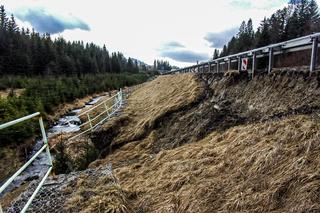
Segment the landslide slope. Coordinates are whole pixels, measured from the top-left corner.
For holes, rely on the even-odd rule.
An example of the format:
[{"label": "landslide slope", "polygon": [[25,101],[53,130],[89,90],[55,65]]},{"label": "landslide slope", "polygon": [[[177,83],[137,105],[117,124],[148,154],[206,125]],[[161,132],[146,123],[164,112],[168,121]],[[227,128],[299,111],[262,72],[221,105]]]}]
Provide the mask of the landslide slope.
[{"label": "landslide slope", "polygon": [[[90,168],[82,172],[75,172],[50,178],[32,204],[30,212],[190,212],[320,212],[320,138],[319,81],[317,77],[309,77],[297,72],[275,72],[269,75],[261,75],[250,81],[245,74],[231,73],[225,76],[217,75],[197,75],[187,74],[163,76],[145,84],[131,94],[126,105],[119,116],[113,118],[91,135],[92,142],[100,152],[100,158],[90,164]],[[14,212],[22,206],[29,194],[33,192],[32,188],[9,208]]]},{"label": "landslide slope", "polygon": [[287,72],[257,76],[254,80],[250,80],[245,76],[234,74],[227,76],[208,76],[184,75],[162,76],[140,88],[132,94],[122,116],[105,125],[101,131],[92,136],[95,145],[106,151],[100,158],[89,166],[94,169],[112,162],[114,169],[114,173],[124,191],[128,192],[130,209],[135,212],[320,212],[320,153],[319,82],[316,77],[310,78],[297,72]]}]

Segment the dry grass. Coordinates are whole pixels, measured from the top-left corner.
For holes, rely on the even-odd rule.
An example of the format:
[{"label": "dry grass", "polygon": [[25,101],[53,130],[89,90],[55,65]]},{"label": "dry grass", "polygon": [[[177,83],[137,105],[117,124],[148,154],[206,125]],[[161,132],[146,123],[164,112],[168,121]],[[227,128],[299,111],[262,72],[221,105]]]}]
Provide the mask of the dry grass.
[{"label": "dry grass", "polygon": [[[250,82],[239,80],[237,73],[212,81],[212,97],[199,102],[199,97],[203,96],[204,87],[193,75],[162,76],[133,93],[123,114],[105,125],[94,143],[98,145],[108,142],[121,145],[103,159],[98,160],[89,165],[93,168],[112,163],[115,169],[114,173],[124,191],[134,196],[127,196],[126,207],[138,212],[320,212],[320,127],[319,108],[319,92],[317,79],[305,79],[301,76],[275,75],[259,77]],[[189,136],[186,132],[180,132],[181,125],[193,135],[202,129],[200,124],[194,128],[194,124],[215,118],[208,111],[215,113],[230,113],[231,117],[227,117],[232,125],[216,131],[209,125],[220,125],[214,122],[207,125],[209,133],[200,140],[190,135],[191,141],[170,149],[154,152],[152,147],[172,139],[175,133],[178,139],[183,134]],[[241,123],[233,122],[233,118],[246,121]],[[195,107],[187,107],[196,102]],[[223,115],[221,123],[226,121]],[[218,106],[210,108],[209,104]]]},{"label": "dry grass", "polygon": [[114,177],[110,176],[101,177],[96,181],[92,181],[90,177],[85,175],[85,176],[79,178],[75,187],[76,189],[72,197],[65,202],[64,207],[67,212],[78,212],[85,213],[94,212],[117,213],[127,213],[132,212],[128,204],[127,198],[127,194],[121,188]]},{"label": "dry grass", "polygon": [[161,76],[133,92],[128,101],[128,105],[124,110],[121,116],[110,121],[104,125],[103,129],[106,131],[110,128],[115,126],[119,120],[126,120],[125,125],[118,126],[118,137],[111,143],[115,144],[119,144],[126,142],[134,141],[142,138],[147,135],[160,119],[173,112],[180,110],[189,105],[198,101],[203,96],[204,90],[204,85],[198,81],[198,80],[194,75],[188,74],[182,74],[184,75],[165,76]]},{"label": "dry grass", "polygon": [[[1,158],[0,156],[0,180],[5,180],[3,179],[8,178],[9,175],[14,173],[22,164],[22,160],[20,156],[20,153],[16,151],[17,150],[11,147],[1,147],[0,154]],[[7,166],[10,165],[10,167]]]},{"label": "dry grass", "polygon": [[129,165],[115,169],[115,173],[124,189],[138,194],[138,198],[133,203],[134,210],[149,212],[281,212],[316,212],[320,210],[320,171],[318,166],[320,162],[320,126],[319,121],[307,116],[295,116],[282,120],[234,127],[222,133],[215,132],[199,142],[187,145],[171,150],[163,151],[153,156],[146,156],[140,153],[139,146],[147,141],[127,145],[110,157],[115,161],[127,160],[128,156],[136,160]]}]

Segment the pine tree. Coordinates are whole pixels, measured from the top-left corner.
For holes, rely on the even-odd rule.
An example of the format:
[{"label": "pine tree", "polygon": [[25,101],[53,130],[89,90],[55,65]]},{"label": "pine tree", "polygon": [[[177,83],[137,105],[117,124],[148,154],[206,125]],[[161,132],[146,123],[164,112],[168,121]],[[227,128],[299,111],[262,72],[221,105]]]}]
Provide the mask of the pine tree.
[{"label": "pine tree", "polygon": [[129,57],[127,64],[127,71],[130,72],[134,72],[134,67],[132,59]]},{"label": "pine tree", "polygon": [[219,58],[220,53],[218,49],[216,49],[214,50],[213,59],[215,59]]},{"label": "pine tree", "polygon": [[154,60],[153,69],[156,70],[157,70],[157,64],[156,60]]},{"label": "pine tree", "polygon": [[16,23],[15,19],[13,15],[12,14],[8,23],[8,31],[11,33],[15,33],[19,31],[19,29]]},{"label": "pine tree", "polygon": [[6,14],[5,9],[3,5],[1,5],[0,8],[0,28],[1,30],[5,30],[7,29],[8,19]]},{"label": "pine tree", "polygon": [[315,0],[311,0],[308,5],[307,14],[308,12],[308,20],[307,24],[309,28],[309,33],[312,33],[320,31],[320,18],[319,13],[318,6]]},{"label": "pine tree", "polygon": [[269,26],[268,20],[265,17],[264,19],[261,23],[257,33],[256,34],[256,47],[262,47],[267,45],[270,44]]}]

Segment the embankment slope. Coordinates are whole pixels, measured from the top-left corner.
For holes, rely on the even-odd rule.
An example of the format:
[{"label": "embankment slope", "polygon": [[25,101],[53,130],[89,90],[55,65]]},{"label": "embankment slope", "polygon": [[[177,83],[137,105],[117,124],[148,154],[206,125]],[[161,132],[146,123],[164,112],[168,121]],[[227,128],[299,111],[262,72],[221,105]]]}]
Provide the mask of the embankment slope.
[{"label": "embankment slope", "polygon": [[[250,82],[245,76],[238,75],[206,77],[211,79],[209,85],[200,80],[204,76],[186,75],[177,75],[161,77],[136,91],[130,98],[126,114],[105,125],[103,130],[92,137],[95,144],[111,147],[103,158],[91,164],[92,168],[112,162],[114,169],[114,173],[123,189],[130,194],[129,201],[130,208],[138,212],[237,212],[241,211],[252,212],[318,212],[320,208],[320,170],[319,109],[319,83],[316,77],[310,78],[298,73],[274,73],[270,75],[258,76]],[[122,144],[116,147],[111,144]]]}]

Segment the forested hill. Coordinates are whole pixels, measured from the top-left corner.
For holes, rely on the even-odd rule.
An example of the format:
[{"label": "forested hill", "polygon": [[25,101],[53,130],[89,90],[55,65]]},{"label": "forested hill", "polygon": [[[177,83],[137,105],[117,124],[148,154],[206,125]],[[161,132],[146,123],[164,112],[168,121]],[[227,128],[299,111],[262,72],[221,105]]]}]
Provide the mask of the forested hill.
[{"label": "forested hill", "polygon": [[320,31],[320,18],[317,4],[315,0],[290,0],[287,6],[277,11],[268,18],[264,18],[256,32],[254,31],[251,18],[247,22],[243,21],[239,29],[238,34],[231,39],[223,48],[221,52],[217,49],[214,50],[213,58],[216,58],[264,46],[274,43],[278,43],[287,40],[292,39]]},{"label": "forested hill", "polygon": [[0,74],[21,75],[54,75],[65,74],[67,75],[93,73],[118,73],[122,72],[137,73],[139,69],[143,70],[147,69],[146,65],[130,58],[126,59],[120,52],[110,54],[105,46],[100,47],[92,43],[85,44],[81,41],[77,41],[73,42],[67,41],[61,37],[53,40],[48,33],[41,35],[33,30],[26,29],[18,27],[13,14],[9,17],[6,13],[4,6],[0,6]]}]

